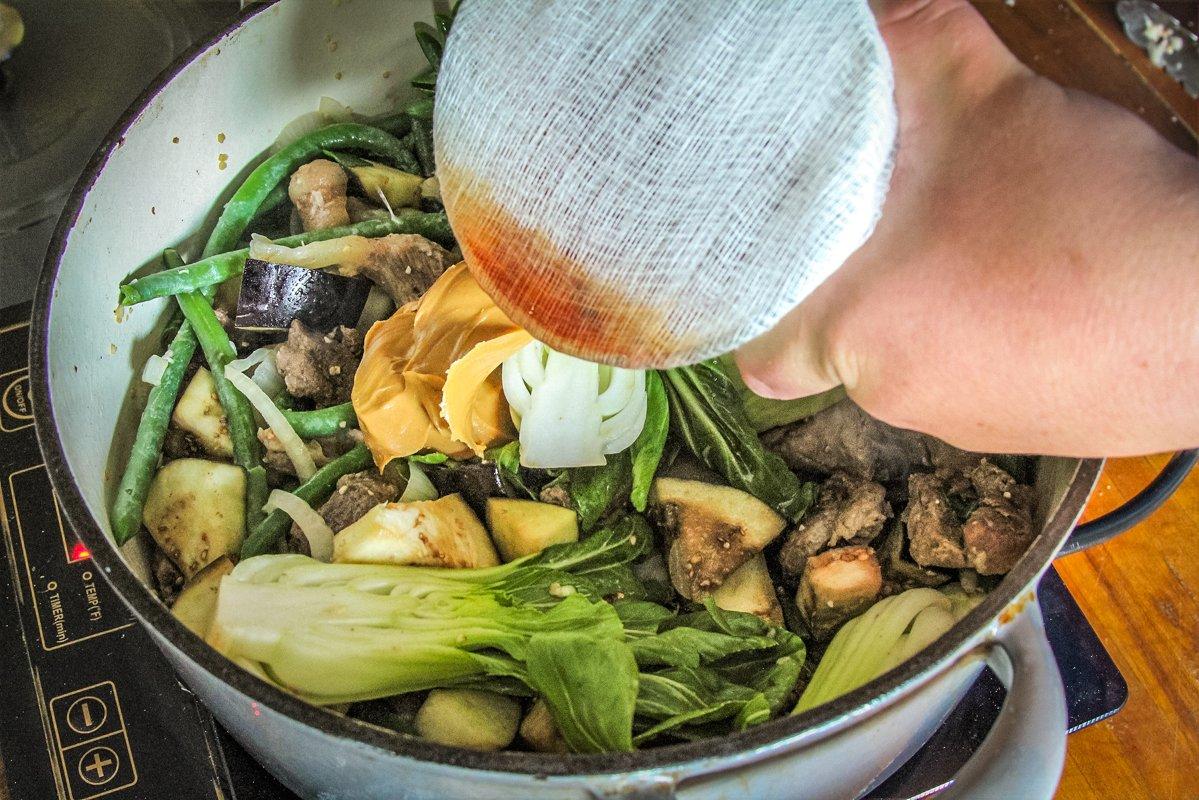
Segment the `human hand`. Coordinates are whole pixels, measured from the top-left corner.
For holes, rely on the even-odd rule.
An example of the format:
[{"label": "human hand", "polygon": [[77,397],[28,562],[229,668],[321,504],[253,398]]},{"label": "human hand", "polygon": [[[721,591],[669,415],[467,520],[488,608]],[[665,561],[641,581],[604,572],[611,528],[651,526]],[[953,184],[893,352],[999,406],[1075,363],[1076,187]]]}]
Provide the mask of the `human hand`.
[{"label": "human hand", "polygon": [[1091,96],[1063,89],[1021,66],[966,0],[882,0],[875,10],[894,65],[900,128],[896,168],[880,222],[868,243],[773,330],[742,348],[736,358],[750,388],[769,397],[806,396],[842,383],[859,406],[884,421],[936,435],[962,447],[978,451],[1110,455],[1171,449],[1199,442],[1199,268],[1199,168],[1132,115]]}]

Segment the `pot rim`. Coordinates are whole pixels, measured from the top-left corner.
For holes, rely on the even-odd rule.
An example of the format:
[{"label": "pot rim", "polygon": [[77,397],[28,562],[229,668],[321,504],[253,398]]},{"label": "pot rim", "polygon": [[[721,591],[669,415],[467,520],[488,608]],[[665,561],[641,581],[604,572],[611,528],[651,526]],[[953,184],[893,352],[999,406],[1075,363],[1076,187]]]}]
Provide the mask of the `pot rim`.
[{"label": "pot rim", "polygon": [[181,72],[238,29],[280,1],[272,0],[243,9],[231,22],[205,40],[195,44],[163,70],[120,117],[96,151],[76,183],[56,227],[37,286],[30,328],[30,365],[37,436],[49,476],[70,526],[88,547],[107,580],[142,623],[194,663],[241,694],[298,723],[396,755],[451,767],[539,776],[576,776],[623,773],[745,756],[765,757],[776,749],[792,746],[799,740],[830,734],[861,717],[883,708],[934,677],[937,667],[956,655],[976,635],[990,625],[1015,598],[1045,570],[1071,530],[1100,472],[1102,459],[1080,459],[1065,494],[1022,559],[985,600],[931,646],[884,675],[827,704],[725,736],[625,753],[571,754],[473,751],[404,736],[312,705],[238,667],[189,631],[133,572],[87,506],[77,486],[57,430],[48,359],[49,321],[60,263],[84,202],[110,159],[136,121]]}]

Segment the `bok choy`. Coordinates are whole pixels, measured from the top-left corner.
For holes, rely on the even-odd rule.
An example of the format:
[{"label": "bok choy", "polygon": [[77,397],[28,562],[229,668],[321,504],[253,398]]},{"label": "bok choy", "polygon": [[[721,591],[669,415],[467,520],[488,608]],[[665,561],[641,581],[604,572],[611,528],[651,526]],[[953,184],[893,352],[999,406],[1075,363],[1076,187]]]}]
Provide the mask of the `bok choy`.
[{"label": "bok choy", "polygon": [[941,591],[929,588],[914,588],[879,601],[864,613],[844,624],[836,633],[795,708],[795,713],[817,706],[849,692],[883,674],[909,658],[941,636],[983,598],[966,596],[960,589]]},{"label": "bok choy", "polygon": [[759,724],[788,704],[803,663],[804,647],[798,637],[748,614],[721,611],[713,605],[683,616],[648,601],[630,566],[652,549],[652,534],[642,518],[633,515],[577,543],[558,545],[496,568],[455,570],[384,565],[324,564],[299,555],[269,555],[243,560],[222,582],[208,641],[227,656],[304,698],[327,705],[436,688],[497,688],[542,697],[569,748],[578,752],[624,751],[655,737],[687,738]]}]

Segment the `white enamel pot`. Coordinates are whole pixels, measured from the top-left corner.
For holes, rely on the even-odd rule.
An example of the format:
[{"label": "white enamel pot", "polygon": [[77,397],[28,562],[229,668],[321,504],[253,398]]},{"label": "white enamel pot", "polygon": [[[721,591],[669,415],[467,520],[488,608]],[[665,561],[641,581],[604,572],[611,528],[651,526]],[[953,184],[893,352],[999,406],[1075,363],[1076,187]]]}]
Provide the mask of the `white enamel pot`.
[{"label": "white enamel pot", "polygon": [[1100,469],[1100,462],[1042,458],[1036,474],[1038,540],[999,588],[936,644],[910,662],[834,703],[724,738],[627,754],[595,756],[472,752],[402,737],[308,705],[233,666],[178,623],[149,588],[144,553],[136,540],[119,551],[109,540],[108,509],[138,415],[139,371],[156,344],[167,305],[154,301],[116,318],[116,286],[127,274],[212,223],[215,198],[225,198],[288,122],[312,110],[324,94],[367,114],[388,109],[407,93],[407,77],[419,70],[423,59],[411,33],[413,20],[432,14],[429,4],[394,0],[285,0],[249,8],[232,26],[170,67],[133,106],[95,156],[75,190],[48,256],[35,307],[31,351],[40,442],[63,509],[108,579],[149,630],[180,675],[232,734],[280,780],[306,799],[672,797],[851,798],[875,786],[925,742],[985,665],[995,670],[1010,689],[1003,713],[988,740],[956,781],[955,792],[968,797],[1049,797],[1057,781],[1064,755],[1066,721],[1062,688],[1041,624],[1033,589],[1072,529]]}]

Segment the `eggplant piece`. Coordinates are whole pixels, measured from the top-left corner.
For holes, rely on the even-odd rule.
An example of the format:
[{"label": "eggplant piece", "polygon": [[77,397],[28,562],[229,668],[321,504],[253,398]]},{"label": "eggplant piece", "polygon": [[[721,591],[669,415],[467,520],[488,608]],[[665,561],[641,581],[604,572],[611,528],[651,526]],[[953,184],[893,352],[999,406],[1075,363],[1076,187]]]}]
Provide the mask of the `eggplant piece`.
[{"label": "eggplant piece", "polygon": [[297,319],[309,328],[324,331],[342,325],[353,328],[358,322],[372,284],[368,279],[343,277],[328,271],[267,262],[257,259],[247,259],[243,273],[234,326],[239,330],[269,335],[283,339],[292,321]]}]

